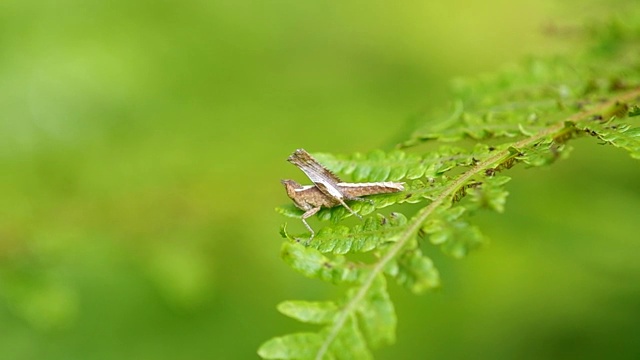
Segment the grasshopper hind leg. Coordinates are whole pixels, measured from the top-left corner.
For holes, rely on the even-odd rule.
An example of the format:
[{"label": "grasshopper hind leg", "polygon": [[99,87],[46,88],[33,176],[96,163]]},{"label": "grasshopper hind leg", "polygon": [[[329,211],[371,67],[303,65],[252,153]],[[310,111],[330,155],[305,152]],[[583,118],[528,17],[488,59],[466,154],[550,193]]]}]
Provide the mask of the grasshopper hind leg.
[{"label": "grasshopper hind leg", "polygon": [[372,205],[375,203],[371,200],[366,198],[358,197],[357,197],[348,196],[344,198],[351,201],[365,202]]},{"label": "grasshopper hind leg", "polygon": [[361,215],[357,213],[348,206],[344,201],[345,200],[339,199],[340,204],[345,208],[353,215],[357,217],[361,220],[362,220],[362,216]]}]

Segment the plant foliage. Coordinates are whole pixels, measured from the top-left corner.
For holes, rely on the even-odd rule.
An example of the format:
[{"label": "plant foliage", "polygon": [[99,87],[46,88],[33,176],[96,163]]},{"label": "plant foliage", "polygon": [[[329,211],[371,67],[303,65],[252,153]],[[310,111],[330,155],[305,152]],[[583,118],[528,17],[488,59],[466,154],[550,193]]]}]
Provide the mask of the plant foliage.
[{"label": "plant foliage", "polygon": [[[486,241],[479,228],[469,222],[469,215],[481,209],[503,212],[508,194],[504,185],[511,179],[503,173],[516,164],[531,166],[547,165],[567,155],[570,149],[568,142],[574,138],[591,136],[603,143],[627,150],[635,159],[640,159],[640,65],[640,27],[613,22],[582,34],[590,37],[593,45],[582,56],[547,59],[532,59],[493,75],[455,83],[454,90],[456,99],[449,114],[439,118],[431,118],[396,150],[385,152],[379,150],[348,156],[316,154],[317,159],[337,174],[350,177],[356,182],[385,181],[405,181],[407,190],[399,193],[371,196],[371,203],[363,202],[353,203],[353,209],[365,217],[362,223],[349,228],[339,223],[351,214],[341,207],[320,210],[317,218],[329,222],[312,241],[304,241],[307,235],[290,235],[283,226],[282,258],[295,270],[308,277],[346,286],[348,290],[342,299],[331,301],[286,301],[277,306],[280,312],[299,321],[320,326],[319,331],[285,335],[268,340],[259,348],[258,355],[268,359],[372,359],[371,348],[394,343],[396,322],[394,307],[387,291],[387,281],[394,281],[417,294],[439,286],[439,275],[431,260],[422,251],[419,239],[425,239],[452,256],[461,257]],[[405,203],[420,204],[420,209],[411,216],[395,211],[386,216],[378,212],[382,208]],[[299,217],[301,213],[291,205],[277,209],[286,216]],[[420,144],[439,142],[441,147],[427,153],[420,153]],[[369,261],[356,260],[354,253],[372,254]]]}]

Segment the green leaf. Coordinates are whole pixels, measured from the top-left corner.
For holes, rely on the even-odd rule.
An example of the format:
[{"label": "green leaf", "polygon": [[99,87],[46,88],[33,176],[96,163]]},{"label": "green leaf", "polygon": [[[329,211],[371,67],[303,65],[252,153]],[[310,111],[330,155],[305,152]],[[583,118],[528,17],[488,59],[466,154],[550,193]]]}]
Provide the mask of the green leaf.
[{"label": "green leaf", "polygon": [[360,153],[349,156],[336,156],[324,153],[314,154],[318,161],[334,172],[341,175],[351,175],[354,182],[396,181],[419,179],[425,177],[435,177],[457,167],[471,165],[479,154],[486,152],[489,146],[481,144],[470,150],[461,147],[451,146],[442,146],[436,151],[425,154],[421,156],[414,154],[409,154],[399,150],[395,150],[388,153],[377,150],[365,155]]},{"label": "green leaf", "polygon": [[470,190],[471,200],[482,207],[488,208],[502,214],[504,207],[506,203],[506,199],[509,193],[504,188],[504,184],[505,184],[512,179],[506,176],[497,176],[493,177],[486,177],[480,186],[474,187]]},{"label": "green leaf", "polygon": [[368,252],[377,248],[381,242],[386,242],[393,241],[394,236],[404,230],[407,220],[403,214],[397,213],[391,213],[388,218],[378,213],[375,217],[367,217],[362,224],[355,225],[352,229],[345,226],[329,226],[322,228],[308,245],[324,253],[344,254],[354,252]]},{"label": "green leaf", "polygon": [[583,130],[593,136],[595,136],[606,143],[629,151],[631,156],[636,159],[640,159],[640,127],[632,127],[626,124],[621,124],[611,123],[607,124],[599,122],[591,122],[589,123],[583,123],[575,125],[577,128]]},{"label": "green leaf", "polygon": [[579,97],[579,90],[583,85],[583,77],[575,71],[573,63],[557,59],[549,61],[533,60],[518,66],[514,66],[494,75],[473,80],[457,81],[455,89],[458,97],[451,115],[444,117],[440,123],[432,121],[426,122],[427,126],[416,131],[407,143],[414,144],[424,141],[458,141],[468,138],[477,140],[503,138],[520,138],[537,132],[573,112],[574,108],[563,104],[576,102]]},{"label": "green leaf", "polygon": [[[427,184],[420,180],[414,180],[405,184],[405,190],[401,192],[369,196],[366,198],[374,204],[363,202],[351,202],[350,207],[356,212],[362,216],[366,216],[376,210],[400,203],[417,203],[434,196],[440,191],[441,182],[435,180]],[[342,206],[331,208],[324,208],[319,211],[317,216],[320,220],[327,221],[334,223],[338,223],[345,218],[352,216],[352,214]]]},{"label": "green leaf", "polygon": [[533,145],[522,149],[518,149],[516,159],[521,162],[522,162],[531,167],[536,167],[549,165],[559,159],[568,156],[570,148],[569,148],[563,143],[556,142],[551,136]]},{"label": "green leaf", "polygon": [[301,218],[301,217],[304,212],[293,204],[285,204],[287,205],[282,205],[275,208],[276,212],[284,216],[292,218]]},{"label": "green leaf", "polygon": [[404,252],[398,259],[390,275],[394,276],[398,283],[414,293],[418,294],[436,288],[440,286],[440,276],[431,259],[423,255],[419,249],[415,249]]},{"label": "green leaf", "polygon": [[306,247],[299,243],[285,242],[282,244],[281,255],[284,261],[291,267],[305,276],[311,278],[317,278],[327,282],[338,283],[353,283],[358,281],[366,272],[366,270],[346,261],[345,257],[337,256],[332,260],[326,257],[316,249]]},{"label": "green leaf", "polygon": [[322,357],[323,359],[330,358],[328,359],[334,358],[340,360],[361,360],[374,359],[368,347],[363,334],[358,325],[357,320],[354,315],[350,315],[338,334],[335,340],[330,347],[330,353],[328,357]]},{"label": "green leaf", "polygon": [[626,116],[629,110],[628,104],[621,102],[616,102],[612,104],[602,112],[602,118],[606,121],[616,118],[620,119]]},{"label": "green leaf", "polygon": [[277,308],[283,314],[290,317],[305,323],[318,324],[328,324],[333,320],[338,310],[337,305],[333,302],[329,301],[321,302],[299,301],[285,301],[279,304]]},{"label": "green leaf", "polygon": [[[375,347],[391,344],[395,342],[395,335],[397,320],[393,304],[387,291],[385,277],[382,275],[378,275],[372,285],[366,296],[366,299],[360,303],[356,310],[360,325],[370,346]],[[354,295],[355,291],[351,288],[350,296]]]},{"label": "green leaf", "polygon": [[322,342],[322,338],[320,335],[313,333],[296,333],[270,339],[262,344],[258,350],[258,355],[265,359],[313,359],[321,346]]},{"label": "green leaf", "polygon": [[415,155],[410,155],[398,150],[386,153],[379,150],[375,150],[367,154],[356,153],[351,156],[336,156],[324,153],[314,154],[317,159],[335,173],[342,175],[351,175],[352,180],[356,182],[397,181],[405,179],[407,174],[407,169],[414,168],[419,164],[421,159]]},{"label": "green leaf", "polygon": [[477,248],[487,241],[478,228],[467,222],[462,216],[465,211],[465,207],[457,206],[451,208],[438,210],[434,215],[431,220],[423,225],[422,230],[429,235],[430,242],[435,245],[439,245],[444,253],[457,258],[461,258],[467,255],[469,251]]}]

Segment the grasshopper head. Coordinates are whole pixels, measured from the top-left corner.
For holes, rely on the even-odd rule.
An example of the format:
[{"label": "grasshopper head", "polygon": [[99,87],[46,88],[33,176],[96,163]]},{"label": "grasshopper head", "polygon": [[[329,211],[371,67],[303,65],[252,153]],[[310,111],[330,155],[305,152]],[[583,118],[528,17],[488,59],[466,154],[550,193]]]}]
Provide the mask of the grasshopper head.
[{"label": "grasshopper head", "polygon": [[292,180],[286,179],[282,180],[281,179],[281,183],[285,186],[285,188],[289,197],[293,199],[295,195],[295,190],[298,189],[302,189],[302,186],[298,183]]}]

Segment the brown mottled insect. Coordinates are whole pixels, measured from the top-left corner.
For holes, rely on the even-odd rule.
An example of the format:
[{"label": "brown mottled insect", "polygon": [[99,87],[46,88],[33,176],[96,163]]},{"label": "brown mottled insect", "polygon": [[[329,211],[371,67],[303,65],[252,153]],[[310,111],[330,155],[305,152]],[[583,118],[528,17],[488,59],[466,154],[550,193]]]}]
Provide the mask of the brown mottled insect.
[{"label": "brown mottled insect", "polygon": [[319,211],[321,207],[329,208],[341,205],[354,215],[361,218],[359,214],[355,213],[345,202],[345,200],[368,201],[359,197],[362,196],[403,191],[404,187],[403,183],[393,182],[347,183],[342,181],[334,174],[319,163],[308,153],[303,149],[297,149],[287,160],[301,169],[314,184],[304,186],[292,180],[282,180],[288,195],[297,207],[305,211],[302,217],[302,221],[311,234],[310,240],[314,237],[315,233],[305,220]]}]

